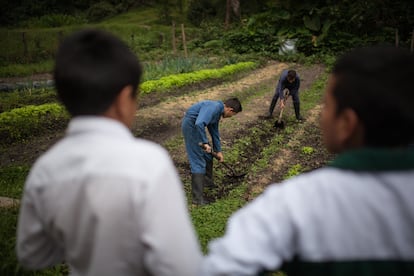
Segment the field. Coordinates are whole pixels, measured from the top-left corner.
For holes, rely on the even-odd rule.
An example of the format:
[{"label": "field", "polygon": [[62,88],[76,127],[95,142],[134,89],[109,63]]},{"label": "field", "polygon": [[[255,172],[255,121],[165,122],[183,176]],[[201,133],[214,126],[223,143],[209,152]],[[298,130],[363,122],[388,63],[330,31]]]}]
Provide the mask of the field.
[{"label": "field", "polygon": [[[265,65],[225,81],[215,81],[160,93],[152,93],[140,96],[137,105],[136,121],[132,130],[135,136],[153,141],[162,145],[168,150],[178,170],[187,195],[189,209],[203,250],[207,251],[208,242],[223,233],[228,216],[242,206],[256,197],[271,183],[278,183],[289,177],[321,167],[334,157],[323,148],[318,124],[323,92],[327,75],[326,68],[322,65],[305,65],[270,61]],[[227,168],[217,162],[214,163],[215,181],[219,188],[206,191],[206,196],[211,202],[208,206],[197,207],[191,206],[190,180],[191,176],[182,138],[180,124],[184,111],[192,104],[203,99],[224,100],[230,97],[239,97],[243,106],[243,111],[230,119],[225,119],[219,124],[225,161],[230,166],[238,173],[246,173],[245,177],[239,178],[233,177]],[[35,137],[26,141],[1,148],[0,166],[3,171],[10,172],[10,168],[21,173],[10,176],[12,182],[20,188],[13,194],[19,194],[28,171],[35,159],[64,135],[64,127]],[[264,119],[263,115],[267,112],[277,80],[282,70],[287,68],[295,68],[301,77],[301,100],[302,114],[305,118],[304,122],[296,122],[291,99],[287,103],[283,118],[286,126],[283,130],[272,127],[280,111],[276,106],[273,119]],[[1,213],[9,223],[8,227],[13,232],[18,206],[4,207]],[[12,251],[8,253],[6,259],[14,258]],[[14,247],[9,242],[9,250]]]}]

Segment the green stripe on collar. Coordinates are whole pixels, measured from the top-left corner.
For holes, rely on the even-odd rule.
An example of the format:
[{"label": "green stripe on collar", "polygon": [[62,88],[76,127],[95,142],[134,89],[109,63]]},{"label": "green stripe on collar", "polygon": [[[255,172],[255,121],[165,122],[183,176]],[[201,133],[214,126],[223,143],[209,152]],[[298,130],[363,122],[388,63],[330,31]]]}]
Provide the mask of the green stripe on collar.
[{"label": "green stripe on collar", "polygon": [[414,147],[409,147],[402,149],[367,148],[348,151],[337,156],[328,166],[344,169],[359,171],[398,171],[414,169]]},{"label": "green stripe on collar", "polygon": [[[308,262],[297,260],[283,264],[281,271],[285,272],[289,276],[293,275],[298,276],[304,275],[309,276],[315,275],[316,276],[327,275],[342,276],[346,275],[377,276],[391,276],[414,275],[414,263],[411,259],[406,261],[400,260],[376,260],[334,261]],[[262,275],[268,275],[267,273]]]}]

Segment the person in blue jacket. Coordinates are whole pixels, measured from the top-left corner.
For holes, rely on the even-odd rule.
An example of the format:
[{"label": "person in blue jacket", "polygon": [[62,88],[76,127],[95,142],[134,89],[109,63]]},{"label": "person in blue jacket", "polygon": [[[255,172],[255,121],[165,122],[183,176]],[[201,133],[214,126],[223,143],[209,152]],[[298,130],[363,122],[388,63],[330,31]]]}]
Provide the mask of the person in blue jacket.
[{"label": "person in blue jacket", "polygon": [[292,96],[295,113],[296,119],[302,122],[303,118],[300,114],[300,103],[299,94],[300,82],[300,78],[298,74],[295,70],[284,70],[281,74],[270,106],[268,111],[267,118],[271,118],[278,99],[280,98],[280,107],[283,108],[285,103],[284,93],[285,89],[289,90],[289,95]]},{"label": "person in blue jacket", "polygon": [[[219,162],[223,162],[224,159],[221,148],[219,128],[219,122],[221,118],[229,118],[242,111],[242,106],[238,98],[230,98],[223,102],[221,101],[204,100],[194,104],[187,110],[182,121],[182,132],[184,137],[187,154],[189,160],[192,177],[191,181],[192,195],[192,203],[198,205],[204,205],[206,203],[203,197],[203,190],[205,185],[213,186],[213,159],[211,153],[212,150],[218,154]],[[210,145],[205,128],[207,128],[212,140],[212,145]]]}]

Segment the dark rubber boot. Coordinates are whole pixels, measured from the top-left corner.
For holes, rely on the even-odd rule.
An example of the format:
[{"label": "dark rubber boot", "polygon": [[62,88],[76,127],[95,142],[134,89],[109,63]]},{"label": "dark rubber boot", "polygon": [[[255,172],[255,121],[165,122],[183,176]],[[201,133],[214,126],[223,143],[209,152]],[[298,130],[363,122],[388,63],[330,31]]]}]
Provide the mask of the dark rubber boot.
[{"label": "dark rubber boot", "polygon": [[267,116],[267,117],[271,118],[269,117],[272,117],[273,112],[275,108],[278,98],[279,97],[273,97],[272,100],[271,104],[269,108],[269,110]]},{"label": "dark rubber boot", "polygon": [[192,174],[192,179],[191,183],[192,191],[192,203],[198,205],[203,205],[207,204],[204,200],[203,196],[203,192],[205,180],[205,174]]},{"label": "dark rubber boot", "polygon": [[303,117],[300,114],[300,104],[301,103],[297,102],[292,103],[294,104],[295,115],[297,120],[299,121],[303,121]]},{"label": "dark rubber boot", "polygon": [[206,161],[206,183],[205,181],[206,187],[210,188],[214,188],[217,186],[214,184],[213,175],[213,160],[208,160],[210,161]]}]

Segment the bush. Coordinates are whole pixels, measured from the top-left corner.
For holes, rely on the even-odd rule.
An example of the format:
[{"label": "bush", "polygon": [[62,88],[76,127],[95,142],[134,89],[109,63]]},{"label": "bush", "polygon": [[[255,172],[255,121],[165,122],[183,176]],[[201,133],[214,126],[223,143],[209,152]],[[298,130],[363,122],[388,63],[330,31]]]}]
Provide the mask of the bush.
[{"label": "bush", "polygon": [[20,91],[5,92],[1,92],[2,101],[0,103],[0,113],[5,112],[12,110],[16,108],[20,108],[29,105],[41,105],[41,104],[57,102],[58,100],[56,93],[53,89],[47,88],[42,88],[38,89],[24,89]]},{"label": "bush", "polygon": [[97,3],[93,5],[87,10],[87,14],[88,18],[92,21],[97,21],[102,19],[116,14],[117,12],[114,6],[111,4],[107,2],[102,1]]},{"label": "bush", "polygon": [[141,84],[141,91],[145,94],[150,93],[156,91],[164,91],[172,87],[180,87],[198,82],[205,80],[217,79],[225,77],[236,73],[241,71],[253,68],[257,66],[257,64],[253,62],[241,62],[241,63],[224,66],[223,68],[219,69],[206,69],[194,72],[188,73],[178,74],[166,76],[161,78],[157,80],[150,80],[145,82]]},{"label": "bush", "polygon": [[48,131],[49,130],[61,129],[68,123],[69,116],[64,107],[56,103],[46,104],[37,106],[31,105],[20,108],[18,108],[0,114],[0,140],[2,144],[9,144],[27,139]]},{"label": "bush", "polygon": [[277,37],[269,33],[263,32],[249,32],[245,30],[238,30],[240,31],[229,32],[224,35],[224,42],[227,49],[231,49],[240,54],[248,53],[257,52],[277,53],[280,45]]}]

